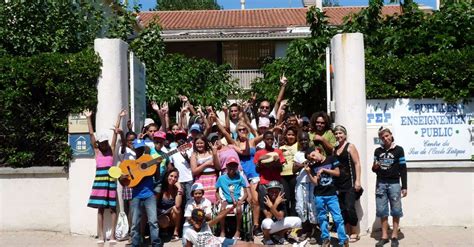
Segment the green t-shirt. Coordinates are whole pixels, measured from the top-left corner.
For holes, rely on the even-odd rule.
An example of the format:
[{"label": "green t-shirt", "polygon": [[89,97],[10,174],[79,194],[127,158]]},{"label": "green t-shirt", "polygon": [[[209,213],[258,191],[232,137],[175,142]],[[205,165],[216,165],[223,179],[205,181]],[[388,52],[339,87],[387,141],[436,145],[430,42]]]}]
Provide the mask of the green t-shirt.
[{"label": "green t-shirt", "polygon": [[[318,147],[322,148],[323,152],[324,155],[327,156],[325,149],[322,142],[318,141],[314,141],[316,134],[317,133],[311,132],[309,134],[309,139],[311,140],[309,144],[310,147]],[[330,130],[328,130],[321,136],[325,139],[333,146],[335,146],[336,142],[336,139],[332,131]]]}]

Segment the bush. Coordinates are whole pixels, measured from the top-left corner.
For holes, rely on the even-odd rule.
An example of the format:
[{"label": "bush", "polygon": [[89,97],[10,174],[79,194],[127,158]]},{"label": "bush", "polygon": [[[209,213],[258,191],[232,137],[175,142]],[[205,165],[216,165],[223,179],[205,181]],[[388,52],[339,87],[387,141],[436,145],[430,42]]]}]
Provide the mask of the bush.
[{"label": "bush", "polygon": [[69,113],[80,112],[86,107],[93,109],[97,103],[97,91],[96,87],[97,79],[100,74],[101,59],[90,48],[80,52],[68,54],[50,53],[43,53],[29,57],[4,56],[0,58],[0,106],[0,116],[2,120],[0,127],[0,164],[14,167],[39,166],[66,166],[71,158],[71,151],[67,143],[67,118]]}]

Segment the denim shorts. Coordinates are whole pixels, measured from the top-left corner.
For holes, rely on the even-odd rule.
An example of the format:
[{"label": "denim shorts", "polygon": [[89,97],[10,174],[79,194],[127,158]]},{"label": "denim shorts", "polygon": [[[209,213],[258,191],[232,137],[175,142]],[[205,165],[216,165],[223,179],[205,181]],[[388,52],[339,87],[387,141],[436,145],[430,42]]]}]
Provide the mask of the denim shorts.
[{"label": "denim shorts", "polygon": [[[402,217],[403,215],[401,200],[401,185],[398,183],[390,183],[378,182],[376,186],[376,217],[388,217],[390,212],[390,216],[395,217]],[[389,203],[390,205],[390,211],[389,208]]]}]

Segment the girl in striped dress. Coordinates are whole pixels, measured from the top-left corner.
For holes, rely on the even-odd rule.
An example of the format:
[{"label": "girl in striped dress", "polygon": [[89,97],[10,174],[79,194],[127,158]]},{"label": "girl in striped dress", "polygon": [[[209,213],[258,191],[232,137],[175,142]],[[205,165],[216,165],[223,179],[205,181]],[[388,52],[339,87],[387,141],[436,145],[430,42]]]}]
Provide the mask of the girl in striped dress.
[{"label": "girl in striped dress", "polygon": [[[91,142],[94,147],[96,159],[96,172],[91,194],[88,203],[88,207],[94,208],[98,208],[98,244],[104,243],[105,239],[104,234],[104,213],[105,209],[111,209],[112,226],[112,230],[110,238],[110,243],[115,243],[115,229],[117,221],[116,206],[116,191],[117,185],[116,180],[109,176],[108,173],[109,168],[114,165],[113,155],[115,151],[115,147],[117,132],[114,131],[112,141],[112,145],[109,145],[107,133],[99,133],[96,140],[93,130],[91,118],[92,112],[88,110],[83,112],[87,118]],[[121,111],[118,118],[115,128],[118,130],[121,118],[127,113],[125,111]]]}]

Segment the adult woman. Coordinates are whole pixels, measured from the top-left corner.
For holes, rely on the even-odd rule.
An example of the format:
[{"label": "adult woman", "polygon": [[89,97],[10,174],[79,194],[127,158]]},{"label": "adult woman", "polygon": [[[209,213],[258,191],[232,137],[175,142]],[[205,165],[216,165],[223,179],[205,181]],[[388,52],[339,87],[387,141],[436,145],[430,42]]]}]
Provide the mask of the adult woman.
[{"label": "adult woman", "polygon": [[174,230],[172,240],[178,240],[179,228],[181,221],[181,208],[183,200],[183,190],[180,183],[178,182],[179,174],[178,170],[174,168],[165,173],[163,182],[162,187],[162,192],[157,195],[157,200],[158,220],[160,228],[164,229],[174,225]]},{"label": "adult woman", "polygon": [[194,150],[192,154],[191,153],[190,163],[192,174],[195,179],[195,183],[201,183],[204,188],[204,197],[211,201],[212,204],[215,204],[216,200],[216,194],[215,184],[217,180],[218,172],[220,169],[220,164],[217,155],[217,153],[212,151],[210,146],[204,136],[199,136],[194,140],[193,145]]},{"label": "adult woman", "polygon": [[296,208],[295,193],[296,177],[293,171],[294,156],[298,150],[297,135],[297,130],[295,126],[290,126],[285,130],[284,137],[284,145],[280,146],[286,161],[281,172],[283,186],[286,190],[285,191],[285,196],[287,199],[287,204],[288,212],[290,216],[296,216]]},{"label": "adult woman", "polygon": [[382,146],[376,149],[374,153],[374,162],[371,170],[377,175],[376,186],[376,216],[381,218],[382,230],[382,237],[376,245],[380,247],[389,242],[388,237],[388,223],[389,209],[388,205],[390,204],[390,214],[393,218],[393,229],[391,237],[391,247],[398,247],[398,232],[400,219],[403,215],[401,201],[401,197],[405,197],[407,194],[407,168],[403,148],[397,145],[395,145],[392,133],[388,128],[381,127],[378,134],[382,142]]},{"label": "adult woman", "polygon": [[360,181],[361,175],[361,166],[358,152],[355,146],[347,141],[347,131],[345,127],[341,125],[337,125],[334,129],[335,136],[338,143],[334,151],[334,155],[340,163],[339,170],[340,168],[340,176],[335,179],[335,184],[339,192],[338,197],[341,211],[345,224],[346,232],[350,237],[349,242],[355,242],[359,240],[359,236],[357,232],[358,217],[355,207],[355,203],[358,198],[357,198],[356,194],[362,190]]},{"label": "adult woman", "polygon": [[311,142],[310,141],[310,146],[315,147],[321,147],[323,150],[323,155],[326,156],[329,154],[331,154],[336,143],[336,140],[330,128],[330,119],[328,115],[324,112],[317,112],[312,115],[310,120],[311,128],[311,132],[309,133]]},{"label": "adult woman", "polygon": [[256,150],[256,144],[262,140],[263,136],[260,135],[253,139],[248,140],[249,132],[256,132],[246,123],[241,121],[237,123],[236,127],[238,135],[235,141],[232,139],[229,134],[217,120],[216,122],[217,125],[229,144],[229,147],[233,148],[238,155],[241,162],[241,166],[247,179],[248,179],[250,187],[249,192],[249,201],[252,205],[253,218],[254,226],[254,231],[256,235],[260,233],[261,229],[259,225],[260,211],[260,206],[258,200],[258,196],[257,189],[259,181],[260,176],[256,170],[256,166],[253,161]]}]

